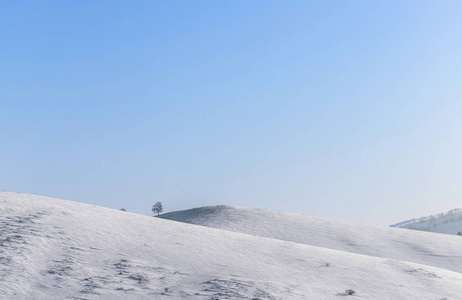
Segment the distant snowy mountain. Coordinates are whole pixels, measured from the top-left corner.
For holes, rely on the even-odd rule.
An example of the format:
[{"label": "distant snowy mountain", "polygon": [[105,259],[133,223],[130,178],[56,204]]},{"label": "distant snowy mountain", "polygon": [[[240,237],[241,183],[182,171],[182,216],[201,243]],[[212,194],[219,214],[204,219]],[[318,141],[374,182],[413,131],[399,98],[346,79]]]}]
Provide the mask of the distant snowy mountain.
[{"label": "distant snowy mountain", "polygon": [[398,223],[390,226],[392,227],[396,227],[424,231],[439,233],[452,234],[457,234],[462,231],[462,209],[453,209],[445,213],[442,213],[425,217],[422,217],[418,219],[413,219]]},{"label": "distant snowy mountain", "polygon": [[[382,231],[351,225],[348,230],[357,231],[348,235],[342,242],[360,249],[369,245],[354,245],[357,241],[351,237],[380,244],[385,258],[363,255],[298,243],[182,223],[84,204],[38,196],[4,192],[0,192],[0,299],[78,299],[83,300],[104,299],[196,299],[200,300],[249,299],[257,300],[328,299],[343,299],[348,289],[356,291],[351,299],[459,299],[462,292],[461,253],[454,247],[462,248],[461,239],[455,236],[438,239],[439,235],[428,233],[387,228]],[[421,257],[428,256],[427,263],[419,264],[397,259],[393,255],[410,250],[396,241],[402,232],[406,232],[412,246]],[[244,215],[257,234],[262,235],[270,224],[261,225],[262,217],[257,211],[248,210]],[[284,223],[293,224],[298,222],[298,215],[273,215]],[[345,233],[344,223],[330,221],[330,231]],[[317,229],[309,233],[314,240],[328,240]],[[222,221],[229,224],[240,219],[239,214],[230,215]],[[284,232],[293,238],[300,230],[292,227],[293,232]],[[441,248],[427,247],[430,243],[440,243]],[[272,224],[275,231],[288,229]],[[445,260],[453,261],[450,269]],[[207,219],[205,214],[198,214],[199,218]]]}]

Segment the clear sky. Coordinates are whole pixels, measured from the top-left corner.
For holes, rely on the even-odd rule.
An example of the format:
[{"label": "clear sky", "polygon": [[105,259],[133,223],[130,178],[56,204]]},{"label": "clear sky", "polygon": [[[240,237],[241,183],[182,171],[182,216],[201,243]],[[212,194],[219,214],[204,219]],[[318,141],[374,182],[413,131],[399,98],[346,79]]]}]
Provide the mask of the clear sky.
[{"label": "clear sky", "polygon": [[385,225],[462,206],[462,1],[109,1],[11,1],[0,1],[0,189],[49,196],[149,214],[154,203],[161,200],[165,211],[220,204],[280,210],[351,221]]}]

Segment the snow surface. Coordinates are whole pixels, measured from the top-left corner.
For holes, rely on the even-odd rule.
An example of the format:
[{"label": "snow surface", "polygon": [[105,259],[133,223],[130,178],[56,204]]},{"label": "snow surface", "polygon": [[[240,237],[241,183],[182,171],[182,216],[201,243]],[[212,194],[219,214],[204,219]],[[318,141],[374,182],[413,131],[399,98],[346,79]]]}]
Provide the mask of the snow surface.
[{"label": "snow surface", "polygon": [[[392,258],[380,258],[257,236],[177,222],[79,203],[38,196],[4,192],[0,192],[0,299],[227,299],[343,299],[347,297],[354,299],[459,299],[462,294],[462,274],[442,268],[408,262]],[[422,243],[428,242],[435,235],[409,231],[421,237],[428,236]],[[349,297],[344,293],[349,288],[357,292]],[[384,248],[391,250],[399,245],[383,244]],[[375,234],[362,229],[357,235]],[[453,240],[447,239],[446,246],[452,247]],[[256,222],[261,219],[255,216],[254,228],[259,226]],[[381,240],[381,236],[375,236],[375,240]]]},{"label": "snow surface", "polygon": [[451,236],[406,230],[401,229],[345,222],[298,214],[266,210],[242,208],[227,206],[210,206],[163,214],[163,218],[199,225],[270,238],[361,254],[365,255],[409,261],[438,267],[462,273],[462,236]]},{"label": "snow surface", "polygon": [[401,222],[391,226],[396,227],[415,230],[434,232],[438,233],[453,234],[455,235],[462,231],[462,209],[453,209],[446,213],[442,213],[425,217],[422,217],[418,219],[413,219]]}]

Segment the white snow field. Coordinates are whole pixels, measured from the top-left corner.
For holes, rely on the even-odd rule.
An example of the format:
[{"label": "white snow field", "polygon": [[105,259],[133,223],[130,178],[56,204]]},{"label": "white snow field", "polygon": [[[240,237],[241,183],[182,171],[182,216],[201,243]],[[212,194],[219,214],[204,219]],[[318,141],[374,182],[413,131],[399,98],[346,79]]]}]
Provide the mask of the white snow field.
[{"label": "white snow field", "polygon": [[242,208],[221,205],[197,208],[169,213],[160,216],[163,218],[215,228],[275,239],[372,256],[409,261],[442,268],[462,273],[462,236],[452,236],[393,228],[345,222],[298,214],[266,210]]},{"label": "white snow field", "polygon": [[396,227],[409,229],[416,230],[434,232],[439,233],[452,234],[457,235],[460,231],[462,234],[462,209],[453,209],[445,213],[442,213],[421,218],[408,220],[391,226],[392,227]]},{"label": "white snow field", "polygon": [[[0,192],[0,299],[228,299],[348,299],[462,299],[462,274],[442,268],[390,258],[381,258],[223,230],[177,222],[79,203],[38,196],[6,192]],[[392,244],[390,239],[377,235],[366,239],[380,243],[384,252],[399,253],[400,244]],[[422,247],[438,235],[413,231],[409,231],[422,239]],[[381,231],[369,231],[369,227],[352,226],[351,230],[357,229],[356,235],[371,235]],[[446,235],[449,240],[437,240],[450,248],[457,242]],[[346,231],[332,221],[331,230]],[[344,292],[352,288],[356,293],[350,296]],[[255,216],[253,225],[258,228],[259,217]],[[318,234],[319,239],[327,239]]]}]

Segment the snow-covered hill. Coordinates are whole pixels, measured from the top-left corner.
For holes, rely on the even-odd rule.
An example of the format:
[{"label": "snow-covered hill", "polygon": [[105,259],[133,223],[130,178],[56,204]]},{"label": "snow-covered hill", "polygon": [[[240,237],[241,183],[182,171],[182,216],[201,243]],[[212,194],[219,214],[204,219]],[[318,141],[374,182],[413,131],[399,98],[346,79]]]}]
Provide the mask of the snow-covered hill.
[{"label": "snow-covered hill", "polygon": [[462,231],[462,209],[453,209],[445,213],[442,213],[425,217],[422,217],[418,219],[413,219],[398,223],[391,226],[392,227],[396,227],[424,231],[440,233],[451,234],[457,234]]},{"label": "snow-covered hill", "polygon": [[[346,289],[352,289],[356,292],[351,299],[459,299],[462,292],[462,274],[441,268],[389,258],[379,258],[284,241],[177,222],[84,204],[38,196],[0,192],[0,299],[219,299],[344,299]],[[453,240],[449,240],[447,246],[452,247]],[[395,245],[383,245],[390,250]],[[419,235],[424,233],[412,232]]]},{"label": "snow-covered hill", "polygon": [[169,213],[160,216],[164,218],[199,225],[265,237],[360,254],[379,257],[403,260],[439,267],[458,272],[462,272],[462,238],[458,236],[451,236],[394,228],[344,222],[297,214],[276,211],[242,208],[227,206],[210,206]]}]

